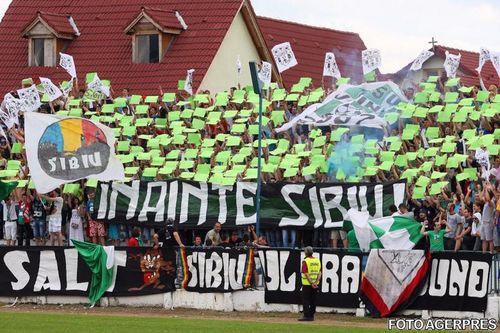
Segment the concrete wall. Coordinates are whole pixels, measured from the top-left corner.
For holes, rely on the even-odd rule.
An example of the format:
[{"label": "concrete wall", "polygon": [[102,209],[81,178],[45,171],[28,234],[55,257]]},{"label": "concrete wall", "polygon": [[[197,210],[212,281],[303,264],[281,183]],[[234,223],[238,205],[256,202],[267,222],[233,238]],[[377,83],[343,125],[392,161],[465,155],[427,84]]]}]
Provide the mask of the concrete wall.
[{"label": "concrete wall", "polygon": [[[198,293],[179,290],[177,292],[135,297],[103,297],[100,302],[100,306],[158,307],[170,309],[179,308],[186,308],[229,312],[233,311],[246,312],[285,312],[298,313],[300,309],[299,305],[276,304],[266,304],[264,300],[264,291],[241,291],[230,293]],[[402,315],[421,316],[425,319],[434,317],[457,318],[495,318],[500,321],[500,296],[490,296],[488,300],[488,306],[485,313],[446,311],[408,310],[403,312]],[[18,298],[18,303],[53,304],[88,304],[88,299],[84,297],[65,296],[34,296]],[[318,307],[317,312],[332,313],[355,314],[359,316],[365,316],[364,308],[356,309],[347,309]],[[0,302],[12,304],[16,298],[8,297],[0,297]]]},{"label": "concrete wall", "polygon": [[259,61],[260,57],[240,11],[236,16],[222,43],[201,84],[199,89],[203,90],[208,89],[213,93],[227,90],[233,86],[237,86],[238,82],[237,68],[236,63],[239,54],[242,67],[240,82],[241,86],[243,87],[252,83],[248,65],[248,61]]}]

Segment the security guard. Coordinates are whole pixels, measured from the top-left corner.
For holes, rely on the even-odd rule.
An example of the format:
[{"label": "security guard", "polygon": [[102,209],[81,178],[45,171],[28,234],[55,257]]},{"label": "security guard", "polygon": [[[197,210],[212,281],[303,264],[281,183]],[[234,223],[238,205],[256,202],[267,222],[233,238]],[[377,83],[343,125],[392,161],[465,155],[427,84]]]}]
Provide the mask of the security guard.
[{"label": "security guard", "polygon": [[300,318],[299,321],[313,321],[316,310],[316,305],[315,303],[316,295],[319,289],[319,285],[321,278],[321,261],[317,258],[313,257],[313,248],[309,246],[304,249],[305,258],[302,264],[301,272],[302,280],[303,312],[303,318]]}]

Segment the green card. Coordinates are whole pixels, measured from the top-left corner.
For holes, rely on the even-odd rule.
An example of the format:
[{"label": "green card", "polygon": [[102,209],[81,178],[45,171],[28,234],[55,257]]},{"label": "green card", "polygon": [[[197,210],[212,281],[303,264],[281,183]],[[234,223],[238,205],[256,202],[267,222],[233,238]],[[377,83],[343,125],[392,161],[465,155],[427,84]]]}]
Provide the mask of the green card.
[{"label": "green card", "polygon": [[325,145],[326,143],[326,136],[320,136],[316,138],[315,139],[313,145],[314,148],[321,147]]},{"label": "green card", "polygon": [[142,176],[145,177],[156,177],[158,172],[158,168],[152,167],[148,167],[144,169]]},{"label": "green card", "polygon": [[459,85],[460,79],[461,78],[451,78],[453,79],[449,79],[445,84],[446,87],[454,87]]},{"label": "green card", "polygon": [[439,78],[438,76],[430,76],[427,78],[427,82],[432,83],[437,83]]},{"label": "green card", "polygon": [[440,134],[440,128],[438,127],[428,127],[426,130],[426,137],[429,139],[434,139],[439,138]]},{"label": "green card", "polygon": [[11,153],[14,154],[18,154],[22,153],[22,151],[24,147],[22,143],[16,142],[12,145],[11,149]]},{"label": "green card", "polygon": [[426,187],[414,187],[413,190],[412,198],[415,199],[423,199],[425,197]]},{"label": "green card", "polygon": [[456,143],[452,142],[444,142],[441,148],[441,153],[454,153],[456,149],[457,146]]},{"label": "green card", "polygon": [[478,93],[476,95],[476,101],[483,103],[484,102],[488,99],[490,92],[488,91],[478,91]]},{"label": "green card", "polygon": [[429,172],[432,168],[434,164],[434,162],[432,161],[427,161],[423,163],[422,163],[419,169],[420,170],[425,172]]},{"label": "green card", "polygon": [[174,93],[164,93],[164,95],[162,97],[162,101],[166,103],[171,103],[175,102],[176,96],[176,94]]},{"label": "green card", "polygon": [[456,103],[457,99],[458,99],[459,93],[455,92],[447,92],[445,95],[444,102],[447,103]]},{"label": "green card", "polygon": [[394,162],[392,161],[386,161],[382,162],[379,166],[379,170],[380,169],[384,171],[390,171],[392,167],[394,164]]},{"label": "green card", "polygon": [[448,182],[446,181],[442,182],[439,182],[432,184],[431,189],[430,187],[429,195],[436,195],[440,193],[441,193],[443,187],[447,186]]},{"label": "green card", "polygon": [[150,103],[157,103],[159,98],[158,96],[147,96],[144,102],[149,104]]},{"label": "green card", "polygon": [[439,150],[439,148],[435,147],[429,147],[431,148],[427,148],[424,153],[424,157],[435,157]]},{"label": "green card", "polygon": [[380,159],[379,157],[380,162],[390,161],[394,161],[394,159],[395,153],[390,151],[381,151],[380,154]]},{"label": "green card", "polygon": [[433,171],[430,178],[433,180],[442,178],[446,176],[448,174],[445,172],[441,172]]},{"label": "green card", "polygon": [[178,80],[178,90],[184,90],[185,86],[185,80]]},{"label": "green card", "polygon": [[397,155],[396,159],[394,164],[399,167],[406,167],[408,163],[408,157],[405,155]]},{"label": "green card", "polygon": [[241,143],[241,137],[237,136],[228,136],[226,140],[226,146],[229,147],[239,146]]},{"label": "green card", "polygon": [[246,128],[246,124],[236,124],[234,123],[231,128],[231,133],[244,133]]},{"label": "green card", "polygon": [[367,82],[372,82],[376,80],[376,75],[375,71],[372,71],[364,75],[364,80]]},{"label": "green card", "polygon": [[339,86],[346,84],[348,84],[350,80],[350,78],[348,77],[340,77],[342,78],[338,78],[336,82],[336,85]]},{"label": "green card", "polygon": [[431,179],[428,177],[424,176],[420,176],[417,180],[415,184],[417,186],[425,187],[430,183]]}]

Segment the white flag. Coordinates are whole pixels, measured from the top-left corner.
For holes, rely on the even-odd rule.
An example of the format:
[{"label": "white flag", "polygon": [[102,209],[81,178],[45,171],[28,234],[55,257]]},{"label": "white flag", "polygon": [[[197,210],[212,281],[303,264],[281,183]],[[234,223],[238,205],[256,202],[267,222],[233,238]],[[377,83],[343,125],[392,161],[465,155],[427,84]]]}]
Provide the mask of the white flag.
[{"label": "white flag", "polygon": [[325,55],[324,67],[323,72],[323,76],[327,76],[334,77],[337,79],[341,78],[341,76],[338,65],[337,65],[334,53],[328,51]]},{"label": "white flag", "polygon": [[419,55],[414,61],[410,69],[412,71],[417,71],[421,69],[423,64],[430,58],[434,55],[434,52],[426,50],[423,50]]},{"label": "white flag", "polygon": [[187,74],[184,87],[184,90],[190,94],[191,95],[193,95],[193,74],[195,70],[193,69],[191,69],[187,71]]},{"label": "white flag", "polygon": [[363,51],[362,52],[363,74],[365,75],[375,70],[381,66],[381,57],[380,50],[376,49],[368,49]]},{"label": "white flag", "polygon": [[124,168],[120,160],[116,158],[114,149],[115,139],[111,129],[101,124],[87,119],[71,117],[62,117],[34,112],[25,113],[25,142],[28,164],[33,182],[37,191],[41,193],[46,193],[64,184],[90,177],[101,181],[120,180],[124,178]]},{"label": "white flag", "polygon": [[490,52],[490,59],[496,71],[498,76],[500,76],[500,52]]},{"label": "white flag", "polygon": [[76,78],[77,77],[75,64],[72,56],[67,54],[62,53],[58,53],[60,54],[60,66],[66,70],[71,76],[72,78]]},{"label": "white flag", "polygon": [[100,79],[96,73],[92,82],[91,82],[87,85],[88,89],[92,90],[95,92],[100,92],[104,94],[108,97],[110,96],[110,88],[105,86]]},{"label": "white flag", "polygon": [[61,84],[60,87],[60,88],[62,92],[65,97],[68,97],[69,93],[72,91],[73,87],[73,78],[65,85]]},{"label": "white flag", "polygon": [[236,63],[238,76],[242,75],[241,74],[242,68],[241,60],[240,59],[240,54],[239,56],[238,54]]},{"label": "white flag", "polygon": [[37,110],[41,105],[40,96],[37,89],[35,85],[31,85],[33,86],[26,88],[17,90],[17,92],[21,101],[23,102],[24,106],[24,111],[28,112],[32,112]]},{"label": "white flag", "polygon": [[24,103],[19,99],[15,98],[12,94],[8,93],[4,97],[2,104],[0,106],[0,120],[6,125],[8,129],[12,128],[15,124],[19,125],[19,121],[18,117],[20,112],[24,111]]},{"label": "white flag", "polygon": [[40,77],[40,79],[41,83],[44,88],[45,93],[48,97],[50,102],[51,102],[62,96],[63,94],[59,88],[54,84],[53,84],[51,80],[47,78]]},{"label": "white flag", "polygon": [[258,75],[260,80],[265,84],[269,84],[271,83],[272,75],[272,67],[271,63],[263,61],[259,72]]},{"label": "white flag", "polygon": [[455,78],[460,63],[461,55],[461,54],[456,55],[452,54],[447,51],[446,52],[446,57],[445,61],[443,65],[445,70],[446,70],[447,76],[449,78]]},{"label": "white flag", "polygon": [[290,44],[289,42],[285,42],[274,46],[272,49],[273,56],[278,68],[278,71],[281,73],[297,65],[298,63],[296,59]]},{"label": "white flag", "polygon": [[480,47],[479,61],[479,65],[476,69],[476,71],[481,72],[482,68],[487,61],[490,60],[491,60],[490,52],[487,48],[483,47]]}]

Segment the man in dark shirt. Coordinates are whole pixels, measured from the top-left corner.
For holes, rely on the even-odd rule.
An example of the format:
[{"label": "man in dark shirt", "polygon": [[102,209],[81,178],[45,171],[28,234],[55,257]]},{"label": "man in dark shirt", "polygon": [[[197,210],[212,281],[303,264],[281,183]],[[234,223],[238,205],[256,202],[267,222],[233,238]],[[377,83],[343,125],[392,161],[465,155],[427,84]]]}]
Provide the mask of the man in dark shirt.
[{"label": "man in dark shirt", "polygon": [[237,231],[233,231],[229,240],[229,244],[231,247],[235,247],[243,245],[242,244],[242,240],[239,236]]},{"label": "man in dark shirt", "polygon": [[163,271],[167,272],[164,274],[160,274],[160,281],[165,285],[167,290],[171,290],[175,289],[175,281],[177,276],[176,255],[176,246],[184,247],[178,232],[178,230],[174,220],[168,218],[163,228],[158,231],[158,240],[161,247],[161,252],[163,260]]}]

